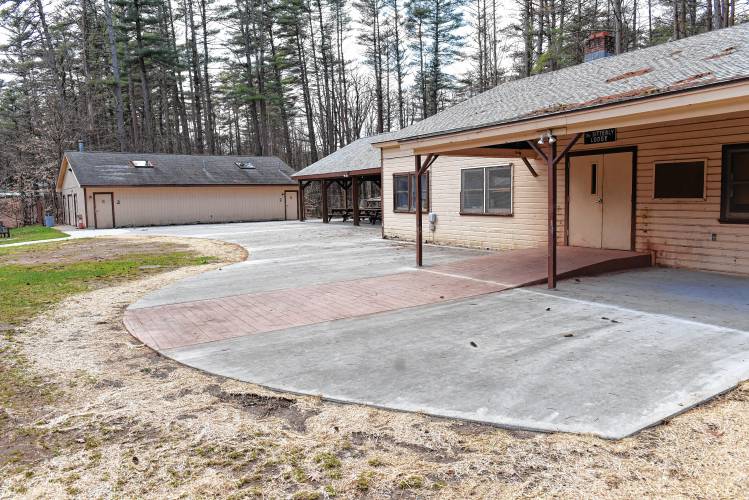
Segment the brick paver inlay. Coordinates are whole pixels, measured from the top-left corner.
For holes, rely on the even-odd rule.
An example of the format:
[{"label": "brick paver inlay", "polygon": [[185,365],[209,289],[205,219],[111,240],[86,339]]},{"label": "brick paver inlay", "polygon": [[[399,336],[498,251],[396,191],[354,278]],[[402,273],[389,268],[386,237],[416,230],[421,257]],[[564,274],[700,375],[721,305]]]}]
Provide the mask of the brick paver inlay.
[{"label": "brick paver inlay", "polygon": [[324,322],[452,300],[500,291],[508,287],[503,284],[425,272],[414,271],[380,277],[280,290],[136,309],[128,309],[125,314],[125,324],[129,331],[143,342],[157,350],[167,349]]},{"label": "brick paver inlay", "polygon": [[[495,255],[471,258],[457,262],[379,277],[244,294],[226,297],[131,309],[125,311],[125,324],[129,331],[147,345],[157,350],[168,349],[366,315],[476,296],[541,282],[546,277],[546,255],[543,249],[505,251]],[[559,276],[566,277],[581,274],[618,270],[649,265],[649,254],[623,251],[561,247],[559,251]]]}]

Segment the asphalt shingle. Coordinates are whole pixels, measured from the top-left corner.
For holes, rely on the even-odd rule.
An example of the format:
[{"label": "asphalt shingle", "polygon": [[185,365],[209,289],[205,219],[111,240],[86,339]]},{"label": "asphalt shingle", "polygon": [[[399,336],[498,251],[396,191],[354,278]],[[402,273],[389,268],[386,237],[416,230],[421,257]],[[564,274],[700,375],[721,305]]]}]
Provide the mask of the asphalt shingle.
[{"label": "asphalt shingle", "polygon": [[[294,170],[277,157],[180,155],[168,154],[93,152],[66,152],[65,156],[81,186],[101,186],[232,185],[288,185],[297,183],[291,177]],[[131,160],[150,160],[154,166],[147,168],[137,168],[130,165]],[[243,163],[250,162],[255,169],[238,168],[237,162]]]},{"label": "asphalt shingle", "polygon": [[358,171],[381,167],[381,158],[379,149],[373,147],[372,143],[386,141],[394,133],[386,133],[359,139],[321,159],[296,173],[293,177],[300,177],[335,173],[348,174]]},{"label": "asphalt shingle", "polygon": [[672,92],[749,77],[749,23],[711,32],[582,64],[505,83],[394,133],[390,137],[376,141],[402,140],[448,133],[513,122],[525,119]]}]

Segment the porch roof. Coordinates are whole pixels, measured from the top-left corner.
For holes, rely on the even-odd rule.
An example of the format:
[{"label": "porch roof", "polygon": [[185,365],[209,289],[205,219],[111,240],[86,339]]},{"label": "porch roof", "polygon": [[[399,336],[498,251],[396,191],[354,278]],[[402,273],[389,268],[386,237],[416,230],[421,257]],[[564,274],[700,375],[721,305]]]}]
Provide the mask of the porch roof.
[{"label": "porch roof", "polygon": [[394,133],[389,137],[378,137],[375,143],[412,140],[490,127],[592,108],[724,83],[734,82],[749,78],[749,23],[710,32],[671,42],[505,83]]},{"label": "porch roof", "polygon": [[381,170],[381,155],[380,150],[372,146],[373,142],[389,140],[393,133],[385,133],[359,139],[321,159],[296,173],[292,177],[299,180],[338,177],[346,177],[351,175],[378,174]]}]

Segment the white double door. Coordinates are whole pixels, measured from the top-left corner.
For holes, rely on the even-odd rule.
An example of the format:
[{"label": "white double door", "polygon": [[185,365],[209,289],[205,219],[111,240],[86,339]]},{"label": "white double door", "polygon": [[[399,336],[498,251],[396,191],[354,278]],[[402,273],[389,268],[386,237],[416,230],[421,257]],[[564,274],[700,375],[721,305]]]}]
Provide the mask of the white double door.
[{"label": "white double door", "polygon": [[628,152],[611,153],[570,157],[569,182],[569,245],[596,248],[631,250],[632,232],[632,208],[633,152]]}]

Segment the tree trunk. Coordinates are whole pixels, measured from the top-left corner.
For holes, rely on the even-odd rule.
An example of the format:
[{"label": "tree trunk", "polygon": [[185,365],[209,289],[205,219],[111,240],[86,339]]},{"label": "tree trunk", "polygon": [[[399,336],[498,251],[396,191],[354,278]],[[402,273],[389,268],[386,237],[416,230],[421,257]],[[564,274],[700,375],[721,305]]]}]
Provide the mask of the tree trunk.
[{"label": "tree trunk", "polygon": [[615,54],[621,54],[623,45],[623,19],[622,0],[612,0],[613,4],[612,3],[614,18],[614,44]]},{"label": "tree trunk", "polygon": [[205,124],[206,140],[209,154],[216,154],[215,130],[214,117],[213,102],[211,93],[210,78],[208,67],[209,59],[207,26],[207,17],[206,0],[200,0],[202,30],[203,34],[203,76],[205,84],[205,97],[206,101],[205,120]]},{"label": "tree trunk", "polygon": [[288,119],[286,108],[285,94],[283,86],[283,81],[276,50],[272,25],[268,25],[270,47],[273,64],[274,75],[278,96],[278,104],[280,117],[282,124],[284,150],[285,152],[285,160],[288,164],[293,165],[291,142]]},{"label": "tree trunk", "polygon": [[204,152],[204,144],[201,95],[202,97],[202,87],[199,66],[199,55],[197,49],[197,39],[192,0],[184,0],[187,7],[187,21],[189,25],[190,44],[190,64],[192,75],[192,101],[194,113],[195,137],[195,144],[197,152],[201,154]]},{"label": "tree trunk", "polygon": [[180,136],[182,145],[179,152],[192,153],[192,148],[184,95],[182,72],[180,59],[176,41],[176,33],[174,25],[174,18],[171,4],[171,0],[167,0],[166,4],[167,6],[168,18],[172,51],[177,55],[177,68],[172,70],[172,90],[177,107],[177,111],[182,130]]},{"label": "tree trunk", "polygon": [[317,147],[313,113],[312,100],[306,63],[306,56],[300,33],[300,29],[297,25],[295,33],[295,37],[297,53],[299,64],[300,73],[307,126],[307,132],[309,143],[311,162],[315,162],[319,159]]},{"label": "tree trunk", "polygon": [[136,42],[138,50],[137,58],[140,72],[143,107],[143,133],[145,141],[144,145],[147,151],[153,151],[154,147],[153,126],[150,83],[145,61],[145,47],[143,41],[143,36],[141,18],[141,7],[140,0],[134,0],[133,5],[135,9],[135,28]]},{"label": "tree trunk", "polygon": [[127,139],[125,134],[123,105],[119,61],[115,35],[113,26],[113,22],[111,8],[109,0],[104,0],[105,21],[107,26],[107,30],[110,53],[111,67],[113,75],[113,87],[115,110],[116,134],[120,152],[127,149],[126,143]]},{"label": "tree trunk", "polygon": [[249,30],[249,19],[250,13],[248,8],[243,11],[240,0],[237,0],[237,7],[240,14],[240,31],[242,36],[245,62],[245,77],[248,90],[251,94],[250,109],[250,119],[252,124],[253,130],[251,135],[254,140],[254,155],[261,156],[264,154],[260,128],[256,98],[256,92],[253,79],[252,54],[252,45]]}]

